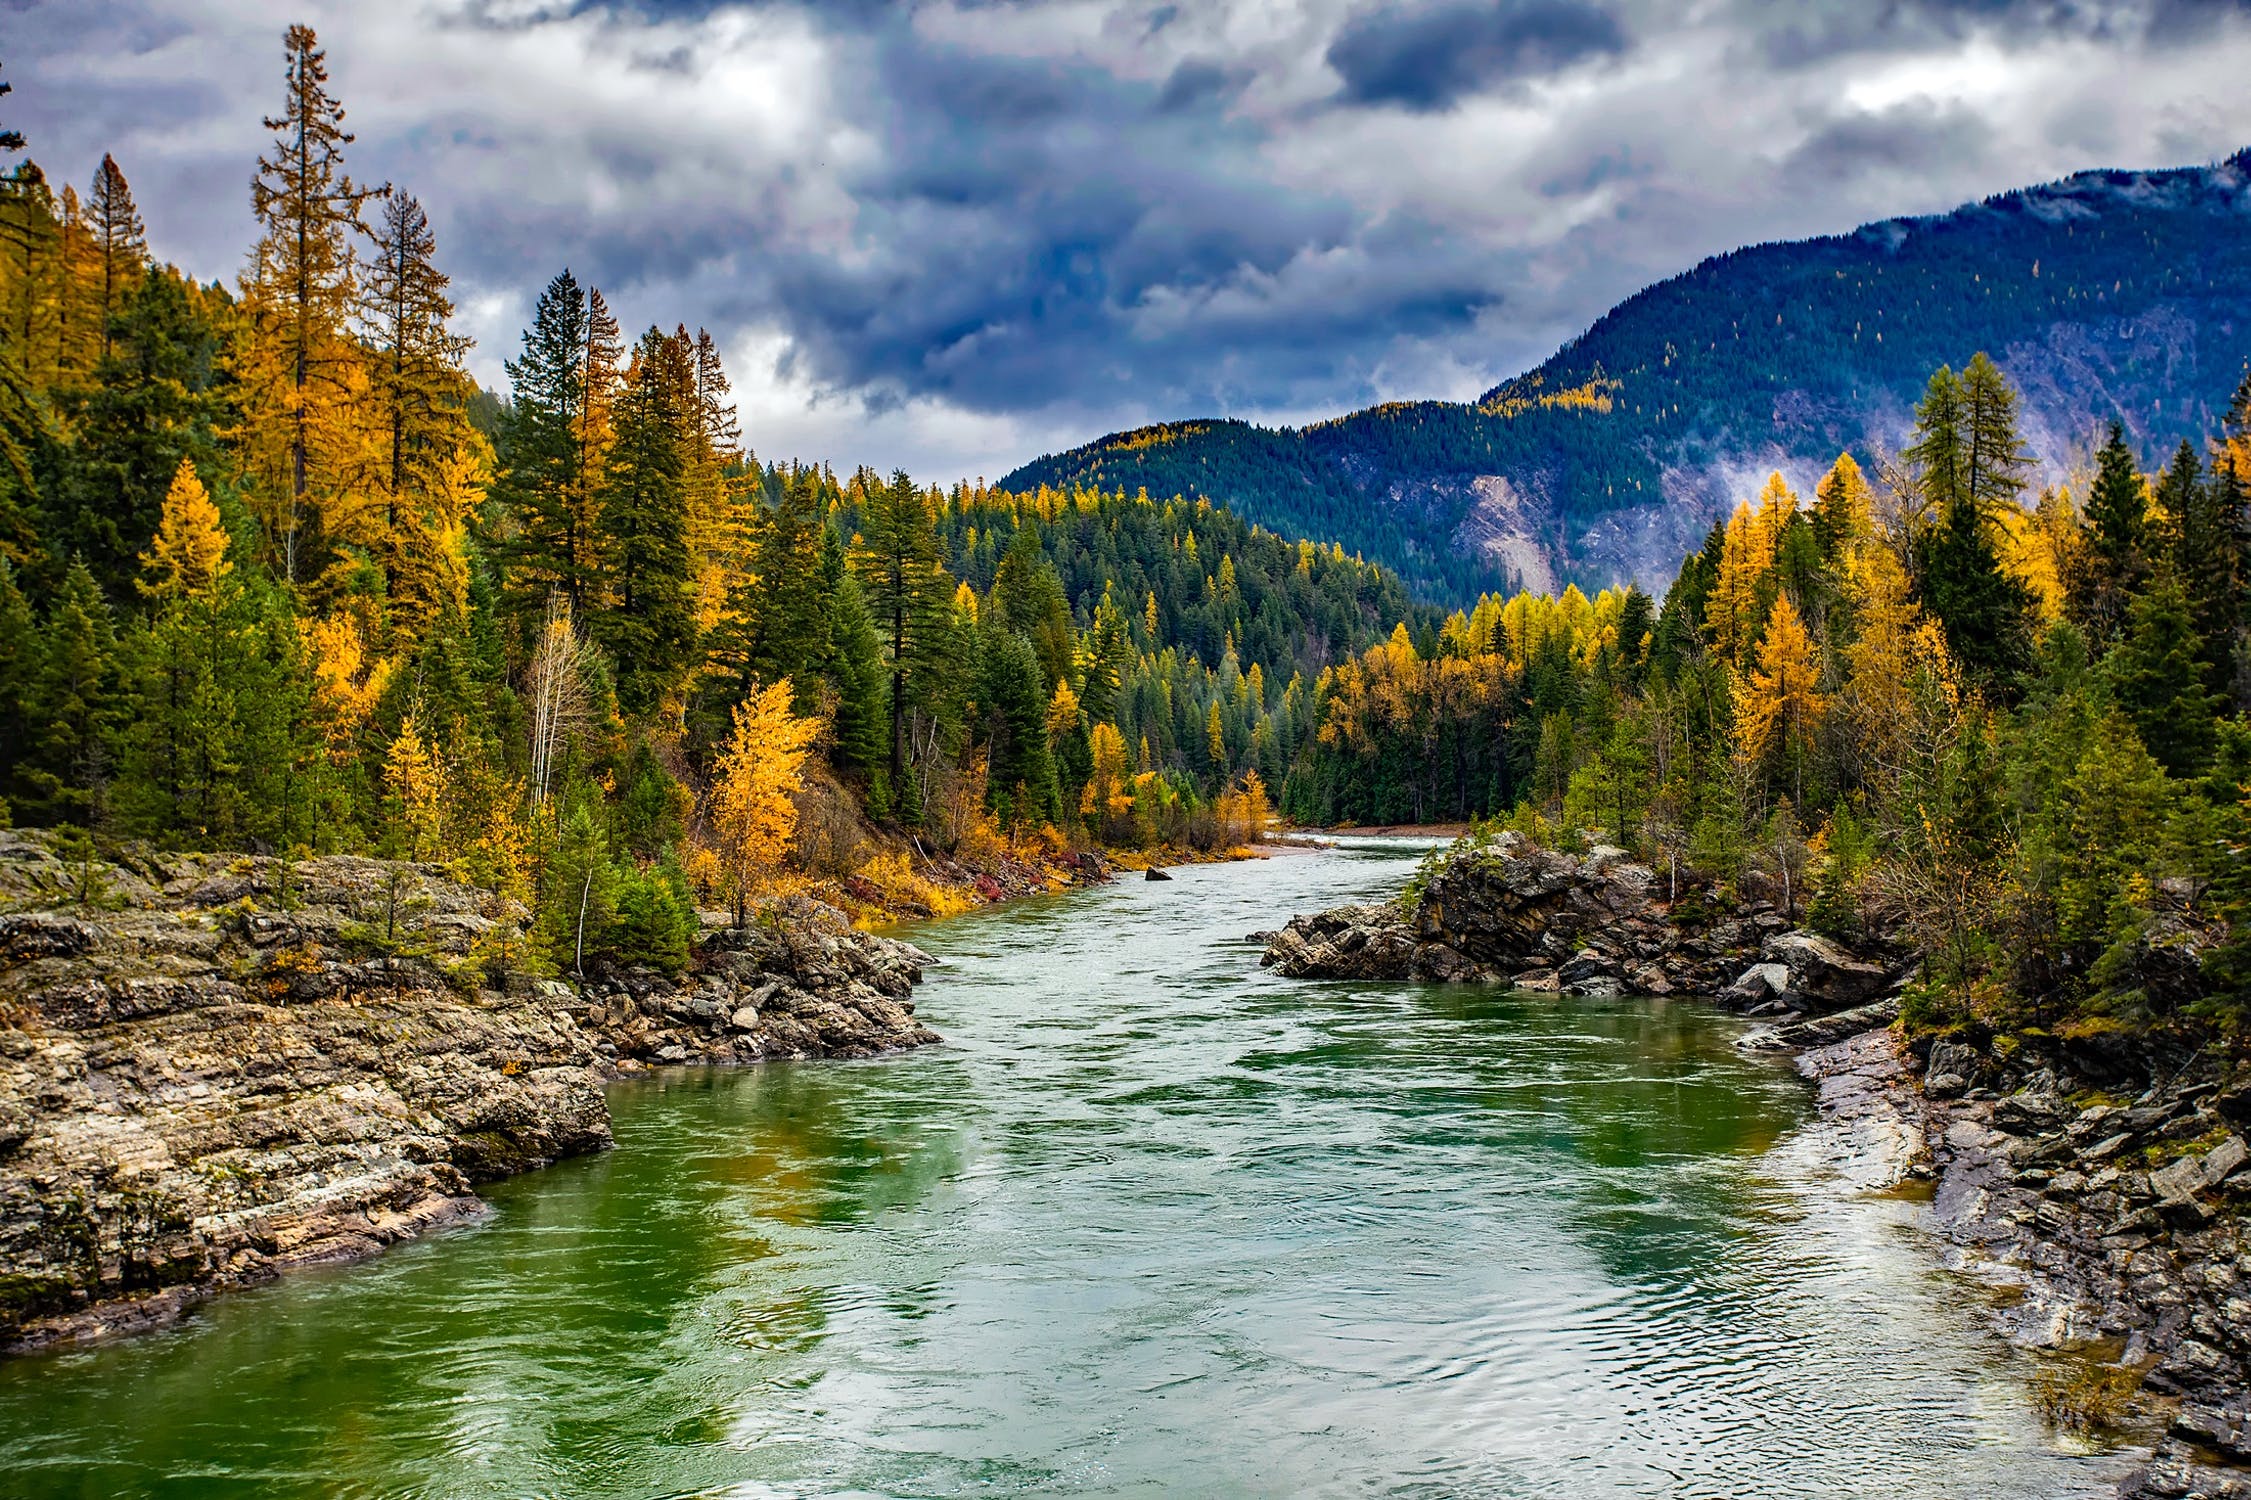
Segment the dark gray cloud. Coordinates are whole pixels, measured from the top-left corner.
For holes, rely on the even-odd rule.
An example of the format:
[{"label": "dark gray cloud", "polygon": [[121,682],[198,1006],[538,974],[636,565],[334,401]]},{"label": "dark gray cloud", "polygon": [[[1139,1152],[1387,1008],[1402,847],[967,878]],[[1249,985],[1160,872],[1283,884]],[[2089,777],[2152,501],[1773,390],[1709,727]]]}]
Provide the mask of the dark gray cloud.
[{"label": "dark gray cloud", "polygon": [[497,382],[540,284],[566,263],[634,322],[707,324],[722,341],[760,451],[907,465],[934,477],[999,472],[1037,450],[1154,418],[1218,413],[1301,420],[1384,398],[1471,395],[1521,370],[1635,288],[1736,245],[1933,209],[2084,166],[2213,159],[2251,140],[2249,0],[1825,0],[1695,7],[1626,0],[578,0],[5,0],[10,115],[53,175],[81,182],[114,149],[139,192],[158,250],[203,276],[232,277],[252,233],[246,184],[278,91],[281,27],[299,18],[319,27],[355,128],[354,172],[408,186],[430,206],[482,377]]},{"label": "dark gray cloud", "polygon": [[1743,24],[1759,38],[1766,60],[1784,67],[1803,67],[1857,54],[1900,53],[1958,44],[1981,34],[1993,34],[2019,45],[2060,38],[2171,48],[2209,38],[2226,23],[2251,11],[2251,0],[1808,0],[1783,7],[1743,0]]},{"label": "dark gray cloud", "polygon": [[1627,48],[1627,35],[1616,18],[1603,8],[1573,0],[1443,0],[1433,4],[1387,6],[1350,18],[1327,48],[1326,59],[1343,80],[1345,97],[1356,103],[1397,105],[1416,110],[1438,110],[1473,92],[1555,72],[1592,58],[1617,56]]}]

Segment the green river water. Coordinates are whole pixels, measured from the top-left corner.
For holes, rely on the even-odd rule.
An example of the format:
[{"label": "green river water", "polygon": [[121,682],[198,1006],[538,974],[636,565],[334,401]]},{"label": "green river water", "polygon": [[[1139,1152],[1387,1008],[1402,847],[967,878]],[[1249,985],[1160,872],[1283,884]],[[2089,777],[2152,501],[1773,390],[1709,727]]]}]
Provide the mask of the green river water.
[{"label": "green river water", "polygon": [[614,1089],[617,1150],[492,1187],[490,1218],[354,1267],[312,1272],[214,1303],[169,1333],[0,1364],[0,1492],[8,1495],[723,1496],[1178,1495],[2056,1497],[2105,1494],[2120,1463],[2059,1447],[2030,1409],[2027,1364],[1982,1331],[1982,1293],[1936,1270],[1903,1199],[1843,1195],[1819,1167],[1807,1090],[1786,1067],[1737,1055],[1735,1022],[1693,1004],[1543,999],[1466,989],[1294,984],[1263,975],[1243,934],[1317,907],[1396,891],[1418,850],[1379,845],[1133,881],[997,909],[909,934],[941,956],[919,1004],[949,1045],[880,1061],[673,1072]]}]

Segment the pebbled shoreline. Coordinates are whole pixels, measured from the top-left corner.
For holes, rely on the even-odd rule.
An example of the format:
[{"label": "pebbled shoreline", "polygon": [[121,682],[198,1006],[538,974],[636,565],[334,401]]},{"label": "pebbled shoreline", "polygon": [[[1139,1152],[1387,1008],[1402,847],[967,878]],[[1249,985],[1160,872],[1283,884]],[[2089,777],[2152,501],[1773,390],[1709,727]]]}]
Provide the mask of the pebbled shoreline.
[{"label": "pebbled shoreline", "polygon": [[231,856],[136,856],[112,872],[107,901],[80,907],[58,899],[73,875],[38,836],[0,832],[0,980],[0,1353],[151,1330],[214,1296],[306,1265],[343,1263],[486,1211],[477,1185],[612,1145],[603,1083],[653,1066],[875,1055],[940,1040],[914,1017],[911,992],[929,958],[907,943],[858,931],[836,909],[795,897],[749,928],[707,930],[682,977],[633,970],[572,984],[488,968],[495,931],[523,915],[429,867],[339,856],[293,863]]}]

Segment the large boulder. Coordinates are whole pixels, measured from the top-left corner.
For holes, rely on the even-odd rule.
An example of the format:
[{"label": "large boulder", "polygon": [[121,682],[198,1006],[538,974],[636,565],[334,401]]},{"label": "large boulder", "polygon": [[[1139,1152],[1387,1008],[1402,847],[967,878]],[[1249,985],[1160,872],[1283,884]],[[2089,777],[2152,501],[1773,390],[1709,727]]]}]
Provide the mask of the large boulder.
[{"label": "large boulder", "polygon": [[1290,978],[1416,979],[1431,982],[1501,982],[1576,995],[1709,993],[1717,989],[1763,937],[1785,925],[1762,908],[1729,924],[1677,921],[1661,897],[1655,873],[1614,846],[1596,846],[1583,856],[1533,845],[1512,831],[1461,839],[1429,864],[1410,905],[1353,906],[1296,918],[1280,933],[1270,935],[1263,964]]},{"label": "large boulder", "polygon": [[1890,983],[1890,972],[1882,965],[1863,960],[1830,938],[1802,929],[1780,933],[1764,941],[1760,955],[1762,963],[1782,965],[1788,972],[1787,990],[1799,1008],[1821,1014],[1867,1004],[1885,993]]}]

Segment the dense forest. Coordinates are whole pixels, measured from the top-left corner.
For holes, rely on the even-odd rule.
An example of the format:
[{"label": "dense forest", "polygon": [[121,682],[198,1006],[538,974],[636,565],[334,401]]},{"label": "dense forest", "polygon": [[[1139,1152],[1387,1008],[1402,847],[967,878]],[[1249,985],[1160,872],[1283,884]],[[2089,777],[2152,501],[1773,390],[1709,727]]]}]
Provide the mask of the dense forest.
[{"label": "dense forest", "polygon": [[272,145],[254,169],[259,237],[234,283],[201,283],[152,259],[124,169],[105,156],[84,197],[23,158],[0,183],[0,789],[8,817],[93,840],[280,852],[366,851],[435,860],[538,913],[521,947],[530,962],[681,961],[697,905],[735,907],[797,871],[829,877],[903,869],[908,849],[947,854],[1090,839],[1122,847],[1231,845],[1264,825],[1266,794],[1312,735],[1312,680],[1417,612],[1396,577],[1327,545],[1281,539],[1206,503],[1079,491],[1014,494],[757,460],[742,437],[715,340],[681,326],[627,336],[601,293],[562,270],[542,289],[497,401],[468,379],[435,230],[411,193],[349,176],[349,135],[313,33],[291,28]]},{"label": "dense forest", "polygon": [[2084,489],[2024,499],[2032,458],[2018,432],[2016,392],[1982,354],[1930,378],[1902,462],[1872,477],[1839,457],[1806,507],[1777,474],[1689,557],[1659,607],[1637,590],[1484,601],[1421,645],[1403,631],[1317,681],[1317,742],[1290,779],[1284,804],[1301,818],[1385,820],[1493,811],[1536,840],[1613,842],[1653,861],[1672,894],[1753,893],[1837,936],[1898,941],[1926,955],[1917,1024],[2099,1028],[2165,1019],[2213,1020],[2236,1032],[2251,1010],[2251,652],[2245,591],[2251,580],[2251,379],[2238,386],[2212,443],[2181,442],[2159,474],[2144,475],[2119,426],[2110,426]]},{"label": "dense forest", "polygon": [[1337,543],[1289,539],[1207,500],[1080,486],[991,489],[756,459],[741,434],[715,340],[680,325],[627,337],[600,292],[563,270],[544,286],[497,401],[467,378],[434,229],[410,193],[348,176],[344,121],[313,34],[292,28],[272,148],[255,167],[260,237],[231,286],[152,263],[124,170],[105,156],[83,197],[22,158],[0,191],[0,788],[10,819],[66,828],[87,852],[134,837],[181,848],[375,852],[439,861],[534,913],[514,962],[682,962],[699,907],[735,909],[793,879],[907,872],[912,858],[1014,848],[1226,846],[1263,827],[1270,787],[1306,823],[1506,816],[1542,838],[1611,840],[1643,852],[1682,889],[1762,890],[1832,930],[1908,935],[1931,955],[1932,1004],[1992,1012],[2063,994],[2080,1018],[2241,1004],[2244,882],[2251,382],[2150,475],[2126,429],[2109,425],[2084,483],[2033,494],[2018,390],[1985,355],[1927,377],[1897,461],[1835,459],[1807,504],[1778,474],[1716,527],[1666,590],[1499,594],[1444,617]]},{"label": "dense forest", "polygon": [[1504,584],[1501,561],[1456,534],[1475,502],[1471,478],[1498,475],[1529,500],[1559,575],[1598,582],[1669,575],[1670,558],[1586,551],[1582,537],[1596,517],[1672,504],[1723,508],[1727,483],[1746,465],[1819,468],[1844,450],[1868,462],[1903,435],[1925,376],[1971,341],[1989,349],[2019,387],[2060,471],[2080,455],[2065,448],[2115,417],[2144,461],[2158,461],[2167,435],[2211,426],[2241,369],[2240,332],[2251,318],[2251,245],[2237,232],[2251,171],[2249,153],[2212,168],[2151,173],[2091,172],[1931,218],[1885,221],[1842,236],[1750,247],[1708,260],[1623,302],[1538,367],[1471,402],[1395,402],[1301,429],[1270,430],[1235,421],[1178,422],[1122,434],[1026,465],[1002,480],[1006,486],[1097,484],[1208,496],[1285,533],[1330,537],[1400,571],[1423,597],[1454,603]]}]

